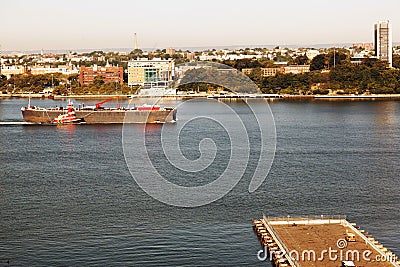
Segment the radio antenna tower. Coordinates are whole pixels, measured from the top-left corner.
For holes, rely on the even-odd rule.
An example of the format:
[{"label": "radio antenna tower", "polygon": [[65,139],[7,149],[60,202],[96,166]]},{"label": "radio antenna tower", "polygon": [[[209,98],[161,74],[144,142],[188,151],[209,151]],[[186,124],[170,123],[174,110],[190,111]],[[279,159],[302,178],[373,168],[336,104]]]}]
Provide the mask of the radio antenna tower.
[{"label": "radio antenna tower", "polygon": [[137,38],[137,36],[135,32],[134,35],[134,48],[135,50],[138,49]]}]

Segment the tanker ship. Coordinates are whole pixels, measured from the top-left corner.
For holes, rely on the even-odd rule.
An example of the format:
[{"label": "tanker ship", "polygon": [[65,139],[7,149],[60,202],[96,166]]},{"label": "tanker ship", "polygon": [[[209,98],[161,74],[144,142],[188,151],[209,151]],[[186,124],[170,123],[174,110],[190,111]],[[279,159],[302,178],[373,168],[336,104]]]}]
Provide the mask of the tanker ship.
[{"label": "tanker ship", "polygon": [[112,108],[103,107],[102,104],[103,104],[114,99],[112,98],[98,103],[93,106],[80,106],[76,109],[71,102],[69,102],[67,108],[60,107],[50,108],[43,108],[30,105],[21,108],[23,118],[25,122],[43,124],[66,124],[68,123],[79,124],[83,123],[88,124],[101,124],[124,123],[172,123],[176,121],[176,109],[171,107],[161,107],[157,105],[144,105],[127,108],[122,107]]}]

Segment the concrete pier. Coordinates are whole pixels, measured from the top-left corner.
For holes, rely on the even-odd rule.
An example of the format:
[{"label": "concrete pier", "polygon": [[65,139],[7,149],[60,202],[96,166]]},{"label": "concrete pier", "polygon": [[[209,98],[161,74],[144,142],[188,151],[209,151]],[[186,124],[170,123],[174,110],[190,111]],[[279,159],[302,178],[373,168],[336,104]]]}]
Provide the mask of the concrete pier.
[{"label": "concrete pier", "polygon": [[294,218],[288,217],[280,218],[263,216],[263,218],[258,220],[253,220],[253,226],[261,244],[268,254],[270,259],[274,265],[279,267],[290,266],[300,267],[317,266],[337,267],[340,266],[364,266],[378,267],[382,266],[400,267],[400,261],[397,256],[366,232],[356,225],[347,221],[345,216],[327,216],[305,217]]}]

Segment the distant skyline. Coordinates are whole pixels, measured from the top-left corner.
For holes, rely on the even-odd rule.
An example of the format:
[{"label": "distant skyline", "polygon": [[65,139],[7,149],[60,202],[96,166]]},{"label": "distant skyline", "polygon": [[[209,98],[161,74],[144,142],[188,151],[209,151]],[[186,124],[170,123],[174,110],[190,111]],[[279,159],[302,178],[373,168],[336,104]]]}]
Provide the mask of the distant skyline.
[{"label": "distant skyline", "polygon": [[70,1],[44,0],[16,0],[3,2],[0,11],[0,43],[3,51],[58,50],[71,50],[105,48],[122,48],[133,47],[133,34],[137,32],[139,48],[196,47],[210,47],[250,45],[301,45],[373,42],[373,26],[377,21],[389,20],[393,28],[393,42],[400,42],[400,17],[397,13],[400,9],[400,1],[390,0],[373,1],[369,0],[360,1],[356,0],[348,1],[308,0],[300,1],[288,0],[284,2],[264,0],[256,1],[180,1],[176,0],[162,1],[126,1],[120,0],[108,1],[100,0]]}]

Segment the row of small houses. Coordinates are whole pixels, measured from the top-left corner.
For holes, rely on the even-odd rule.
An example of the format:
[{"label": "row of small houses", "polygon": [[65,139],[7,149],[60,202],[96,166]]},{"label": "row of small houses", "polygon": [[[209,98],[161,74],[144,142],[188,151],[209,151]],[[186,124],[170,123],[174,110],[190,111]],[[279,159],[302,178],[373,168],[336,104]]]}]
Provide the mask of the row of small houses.
[{"label": "row of small houses", "polygon": [[108,66],[102,67],[95,65],[93,67],[89,67],[81,66],[79,69],[74,66],[66,65],[61,65],[57,67],[43,66],[34,66],[30,67],[26,66],[17,66],[2,66],[1,70],[1,74],[7,77],[8,79],[15,75],[22,74],[39,75],[60,73],[66,75],[79,74],[79,81],[81,85],[87,85],[93,83],[95,77],[99,75],[103,78],[104,82],[117,82],[123,85],[123,77],[124,71],[123,67]]}]

